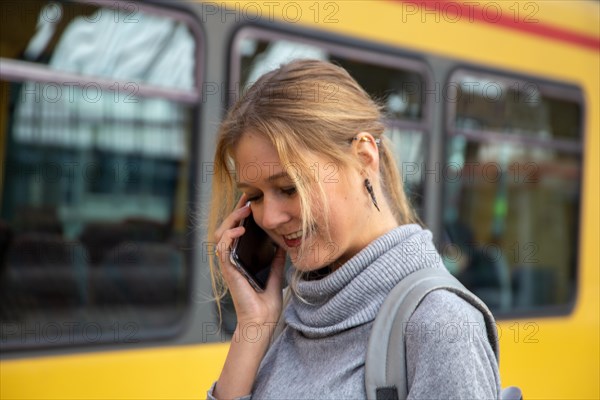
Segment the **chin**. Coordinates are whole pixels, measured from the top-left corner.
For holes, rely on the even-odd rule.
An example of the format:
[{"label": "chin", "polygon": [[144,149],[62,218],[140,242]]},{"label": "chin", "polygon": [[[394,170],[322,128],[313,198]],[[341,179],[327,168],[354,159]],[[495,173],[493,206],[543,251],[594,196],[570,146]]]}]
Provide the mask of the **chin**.
[{"label": "chin", "polygon": [[[286,251],[292,263],[297,270],[304,272],[316,271],[329,265],[338,259],[341,253],[339,246],[332,244],[331,240],[327,240],[320,235],[309,235],[304,246],[289,247],[285,246]],[[300,251],[303,247],[305,251]]]}]

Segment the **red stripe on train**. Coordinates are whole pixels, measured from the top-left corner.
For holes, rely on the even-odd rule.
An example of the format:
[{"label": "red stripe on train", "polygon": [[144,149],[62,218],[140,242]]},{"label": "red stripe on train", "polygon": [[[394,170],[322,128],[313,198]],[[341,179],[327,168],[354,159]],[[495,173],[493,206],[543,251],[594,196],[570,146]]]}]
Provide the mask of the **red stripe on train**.
[{"label": "red stripe on train", "polygon": [[[502,27],[573,44],[600,52],[600,39],[596,37],[561,28],[540,22],[534,17],[537,11],[535,7],[536,3],[515,3],[519,9],[511,10],[510,15],[493,2],[482,4],[478,1],[469,1],[462,3],[450,0],[391,0],[405,5],[402,18],[405,22],[409,16],[419,16],[427,19],[427,14],[423,15],[422,11],[440,15],[450,21],[465,20],[471,22],[482,22]],[[417,14],[419,8],[421,13]]]}]

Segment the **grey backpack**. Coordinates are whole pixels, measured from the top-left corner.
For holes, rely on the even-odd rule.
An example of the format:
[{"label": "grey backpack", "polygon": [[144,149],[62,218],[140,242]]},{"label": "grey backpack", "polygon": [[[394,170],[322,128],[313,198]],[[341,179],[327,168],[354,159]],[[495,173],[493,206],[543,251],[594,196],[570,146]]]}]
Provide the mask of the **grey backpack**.
[{"label": "grey backpack", "polygon": [[[454,277],[447,270],[439,268],[427,268],[412,273],[403,279],[392,290],[382,305],[374,322],[368,344],[365,365],[365,382],[368,400],[399,400],[406,399],[408,394],[406,368],[404,330],[413,313],[426,295],[435,290],[443,289],[456,294],[480,311],[484,317],[488,339],[498,361],[498,340],[495,322],[492,314],[484,303],[467,289]],[[522,400],[521,390],[515,387],[509,387],[501,391],[501,400]]]},{"label": "grey backpack", "polygon": [[[483,314],[486,325],[488,339],[498,360],[497,332],[493,316],[485,304],[467,289],[445,269],[437,268],[427,268],[412,273],[403,279],[392,290],[382,305],[374,322],[368,343],[365,364],[365,381],[367,400],[403,400],[407,398],[408,390],[407,385],[404,329],[413,313],[425,296],[435,290],[443,289],[454,293],[476,308]],[[520,388],[509,387],[501,391],[501,400],[522,400]],[[275,330],[275,338],[279,335],[285,326],[282,315]],[[285,290],[283,310],[290,299],[290,290]]]}]

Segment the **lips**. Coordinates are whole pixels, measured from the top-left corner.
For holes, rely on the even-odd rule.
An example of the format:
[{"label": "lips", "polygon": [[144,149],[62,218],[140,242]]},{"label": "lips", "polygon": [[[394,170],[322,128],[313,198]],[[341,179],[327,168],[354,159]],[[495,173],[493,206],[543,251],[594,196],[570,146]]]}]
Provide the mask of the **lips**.
[{"label": "lips", "polygon": [[291,248],[300,246],[302,239],[302,230],[286,235],[282,235],[285,243],[287,247]]}]

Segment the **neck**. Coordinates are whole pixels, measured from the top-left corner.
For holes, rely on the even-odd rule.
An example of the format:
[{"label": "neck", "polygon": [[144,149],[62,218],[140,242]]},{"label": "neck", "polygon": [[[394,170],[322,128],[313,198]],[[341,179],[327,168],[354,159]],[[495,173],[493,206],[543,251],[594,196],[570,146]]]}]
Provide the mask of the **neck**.
[{"label": "neck", "polygon": [[360,238],[355,242],[355,246],[346,253],[329,265],[330,271],[335,271],[361,250],[367,246],[376,239],[382,236],[392,230],[399,226],[390,208],[386,202],[381,202],[379,205],[381,211],[378,211],[374,204],[365,215],[365,224],[362,226]]}]

